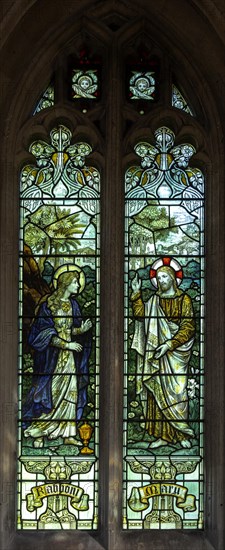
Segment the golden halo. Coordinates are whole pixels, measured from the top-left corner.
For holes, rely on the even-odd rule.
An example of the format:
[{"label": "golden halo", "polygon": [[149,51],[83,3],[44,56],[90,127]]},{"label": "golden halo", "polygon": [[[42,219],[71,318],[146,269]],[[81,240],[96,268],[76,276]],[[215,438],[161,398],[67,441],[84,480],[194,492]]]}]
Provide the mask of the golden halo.
[{"label": "golden halo", "polygon": [[183,279],[183,271],[181,265],[175,258],[169,257],[161,257],[156,260],[151,266],[149,275],[152,283],[156,288],[158,287],[156,275],[157,274],[157,270],[161,267],[170,267],[173,269],[176,280],[178,286],[180,285]]},{"label": "golden halo", "polygon": [[60,275],[65,272],[71,272],[75,271],[80,274],[79,277],[79,282],[80,286],[78,294],[79,293],[80,294],[83,290],[85,286],[85,276],[83,271],[79,266],[72,264],[63,264],[65,265],[61,266],[55,271],[53,281],[53,285],[56,290],[57,286],[57,281]]}]

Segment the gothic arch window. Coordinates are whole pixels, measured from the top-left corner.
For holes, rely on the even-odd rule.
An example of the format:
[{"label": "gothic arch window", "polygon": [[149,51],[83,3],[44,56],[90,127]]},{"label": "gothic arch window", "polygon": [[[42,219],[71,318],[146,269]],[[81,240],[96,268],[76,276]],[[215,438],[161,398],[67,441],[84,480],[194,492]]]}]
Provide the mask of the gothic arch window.
[{"label": "gothic arch window", "polygon": [[[30,151],[37,162],[23,167],[20,180],[20,347],[19,371],[20,397],[19,411],[18,528],[29,529],[75,528],[95,529],[97,520],[99,412],[99,312],[100,230],[99,226],[100,206],[100,175],[97,168],[89,165],[86,159],[92,150],[89,144],[83,141],[72,143],[72,134],[68,127],[61,124],[51,130],[50,143],[39,139],[31,144]],[[70,509],[68,500],[76,511],[75,516]],[[70,482],[71,475],[76,477],[76,484]],[[48,503],[46,508],[43,502],[46,498]]]},{"label": "gothic arch window", "polygon": [[[168,127],[163,126],[154,131],[154,143],[143,141],[135,145],[135,152],[139,157],[136,166],[130,166],[126,172],[125,183],[126,216],[125,221],[125,373],[124,394],[125,408],[124,462],[125,506],[124,519],[128,528],[183,528],[203,528],[203,505],[203,456],[204,328],[204,176],[200,170],[188,164],[195,150],[190,143],[175,144],[175,135]],[[173,498],[177,498],[175,511]],[[148,474],[151,482],[146,484]],[[192,488],[194,494],[187,493]]]},{"label": "gothic arch window", "polygon": [[[208,466],[213,463],[221,464],[217,450],[221,448],[220,434],[212,417],[212,409],[218,407],[212,399],[207,399],[205,451],[205,522],[203,527],[201,517],[195,524],[179,523],[168,534],[161,515],[161,521],[155,530],[146,519],[141,525],[122,524],[123,513],[133,489],[132,477],[123,508],[123,419],[122,395],[124,354],[124,287],[124,207],[125,201],[124,178],[131,168],[138,165],[137,144],[148,143],[150,148],[155,146],[154,136],[158,133],[175,136],[174,153],[186,143],[195,153],[194,162],[189,158],[185,169],[194,174],[204,174],[207,184],[208,207],[206,221],[210,212],[214,212],[218,195],[217,187],[212,191],[211,180],[218,181],[212,167],[216,157],[215,142],[219,147],[218,136],[212,128],[213,117],[206,118],[207,105],[217,110],[211,94],[201,102],[201,74],[196,63],[193,69],[184,54],[184,45],[179,51],[173,40],[169,41],[167,33],[158,34],[159,14],[155,28],[147,12],[138,9],[138,18],[133,20],[133,11],[122,6],[115,14],[101,3],[94,11],[90,5],[87,17],[77,13],[74,5],[71,9],[75,18],[70,25],[64,13],[60,32],[56,24],[44,47],[47,52],[44,66],[34,47],[37,63],[31,71],[25,68],[24,76],[25,84],[22,104],[17,97],[10,108],[11,129],[7,126],[10,139],[4,149],[5,158],[14,151],[17,168],[7,165],[8,176],[17,190],[19,176],[38,176],[32,153],[36,152],[38,161],[46,161],[46,155],[39,155],[32,144],[54,149],[50,136],[68,132],[72,139],[63,153],[72,157],[77,144],[88,144],[90,155],[80,168],[87,185],[88,171],[93,168],[101,178],[100,349],[99,440],[100,456],[99,468],[95,479],[98,484],[98,512],[88,528],[75,529],[48,531],[43,522],[38,525],[38,514],[35,508],[35,532],[23,529],[4,535],[9,548],[25,548],[41,543],[44,548],[54,543],[58,548],[66,544],[69,549],[78,546],[94,549],[137,548],[157,547],[164,550],[169,539],[174,548],[196,548],[222,550],[222,532],[213,528],[219,509],[218,476]],[[215,354],[209,337],[206,357],[207,387],[208,396],[221,386],[221,366],[215,386],[211,386],[212,375],[211,361]],[[220,273],[214,270],[217,287],[212,286],[211,272],[215,260],[207,249],[209,265],[207,290],[209,298],[208,311],[212,311],[212,287],[218,304]],[[208,242],[214,242],[217,220],[212,213],[212,224],[207,223]],[[5,310],[6,327],[11,312],[16,313],[16,291],[13,291],[13,302]],[[16,258],[9,257],[4,267],[16,273]],[[11,360],[15,373],[16,335],[14,331]],[[170,254],[158,251],[153,263],[160,258],[167,261]],[[215,448],[210,442],[213,425],[216,439]],[[84,446],[93,449],[92,433]],[[7,500],[13,509],[14,495],[12,490]],[[221,365],[222,350],[216,349],[217,361]],[[215,321],[212,334],[217,337],[219,324]],[[9,441],[5,448],[9,455],[14,442]],[[16,247],[16,229],[12,223],[13,242]],[[14,463],[7,471],[7,476],[16,470]],[[143,470],[142,481],[149,480],[149,475]],[[15,423],[13,415],[10,423],[15,436]],[[210,489],[213,493],[213,504],[208,503]],[[18,217],[18,205],[16,201],[14,215]],[[32,84],[38,74],[38,87]],[[83,518],[74,512],[78,523]],[[23,506],[25,510],[26,502],[24,489]],[[63,150],[51,151],[57,156]],[[135,398],[131,412],[135,412]],[[83,53],[88,44],[88,55]],[[74,257],[68,265],[75,264]],[[190,86],[190,78],[196,87]],[[9,518],[15,518],[11,510]],[[61,192],[64,185],[61,178]],[[30,200],[25,195],[23,201]],[[89,198],[89,203],[97,198]],[[191,494],[191,477],[189,487]],[[172,21],[169,27],[172,32]],[[32,168],[26,171],[25,166]]]}]

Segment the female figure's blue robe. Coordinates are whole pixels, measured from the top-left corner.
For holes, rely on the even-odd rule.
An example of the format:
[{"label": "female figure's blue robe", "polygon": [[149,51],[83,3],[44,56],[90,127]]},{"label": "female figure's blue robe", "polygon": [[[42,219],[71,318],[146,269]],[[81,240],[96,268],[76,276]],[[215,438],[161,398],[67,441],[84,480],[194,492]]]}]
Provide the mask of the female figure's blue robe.
[{"label": "female figure's blue robe", "polygon": [[[58,336],[51,311],[45,301],[40,307],[37,317],[32,325],[28,340],[29,345],[34,349],[34,369],[31,389],[28,395],[23,408],[23,427],[26,428],[33,420],[37,419],[43,414],[49,414],[53,407],[51,386],[52,382],[52,377],[59,357],[60,349],[51,344],[53,336]],[[75,421],[81,419],[83,414],[83,410],[87,402],[88,370],[88,363],[91,351],[91,335],[90,331],[76,336],[74,340],[82,346],[82,352],[73,351],[74,363],[76,369],[78,394],[77,399],[76,416]],[[72,327],[78,328],[81,326],[82,318],[81,312],[77,302],[72,296],[70,300],[72,308]]]}]

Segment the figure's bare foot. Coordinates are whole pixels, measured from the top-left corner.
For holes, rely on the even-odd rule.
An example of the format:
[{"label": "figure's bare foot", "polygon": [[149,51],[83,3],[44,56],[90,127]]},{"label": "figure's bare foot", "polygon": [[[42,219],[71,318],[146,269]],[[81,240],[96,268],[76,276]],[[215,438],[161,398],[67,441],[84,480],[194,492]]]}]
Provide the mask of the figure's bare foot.
[{"label": "figure's bare foot", "polygon": [[44,445],[44,441],[43,437],[39,437],[41,438],[35,438],[33,444],[34,448],[42,448]]},{"label": "figure's bare foot", "polygon": [[184,448],[191,448],[191,441],[189,440],[181,440],[181,446]]},{"label": "figure's bare foot", "polygon": [[64,439],[64,444],[74,445],[77,446],[82,446],[82,442],[75,438],[71,437],[67,438]]},{"label": "figure's bare foot", "polygon": [[160,438],[150,444],[149,447],[150,448],[157,448],[161,446],[168,445],[168,442]]}]

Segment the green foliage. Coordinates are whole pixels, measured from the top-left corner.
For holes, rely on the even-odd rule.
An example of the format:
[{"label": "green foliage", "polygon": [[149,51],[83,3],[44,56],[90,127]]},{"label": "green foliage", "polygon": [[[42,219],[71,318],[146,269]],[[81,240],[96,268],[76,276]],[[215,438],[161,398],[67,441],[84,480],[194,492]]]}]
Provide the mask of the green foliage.
[{"label": "green foliage", "polygon": [[134,218],[136,223],[148,229],[154,230],[156,229],[165,228],[169,227],[169,216],[168,209],[157,204],[153,204],[157,201],[149,201],[149,205],[145,208],[138,214]]},{"label": "green foliage", "polygon": [[24,353],[23,360],[23,371],[24,373],[28,372],[32,372],[33,370],[33,358],[31,354],[29,353],[25,354]]},{"label": "green foliage", "polygon": [[41,229],[41,228],[30,223],[29,223],[25,225],[24,233],[25,231],[25,240],[26,244],[30,247],[34,254],[40,254],[38,253],[46,254],[48,253],[50,246],[50,241],[49,237],[46,232]]},{"label": "green foliage", "polygon": [[[54,207],[45,205],[43,206],[42,206],[32,214],[29,217],[30,222],[36,226],[38,226],[43,229],[50,224],[54,222],[57,218],[57,210],[61,210],[57,207]],[[70,210],[61,209],[64,213],[65,211],[65,215],[70,213]]]},{"label": "green foliage", "polygon": [[128,422],[128,428],[127,426],[128,432],[128,441],[142,441],[144,436],[144,430],[141,426],[139,422]]},{"label": "green foliage", "polygon": [[31,389],[32,385],[32,374],[26,375],[24,374],[22,378],[22,402],[24,403],[26,400],[28,394]]},{"label": "green foliage", "polygon": [[83,230],[85,229],[86,225],[81,222],[80,213],[71,213],[71,209],[62,208],[58,206],[49,206],[43,205],[35,212],[29,216],[29,222],[25,226],[25,241],[31,249],[34,255],[37,254],[42,254],[43,257],[38,261],[42,267],[47,255],[54,255],[52,260],[55,270],[60,264],[60,255],[65,254],[74,254],[78,249],[80,245]]}]

